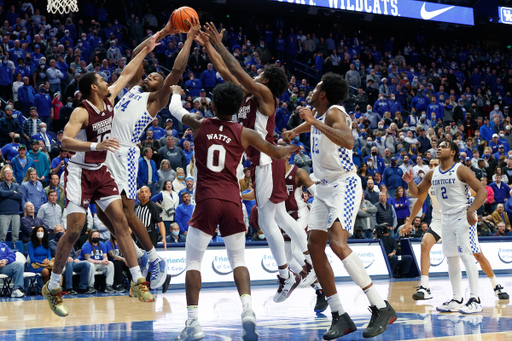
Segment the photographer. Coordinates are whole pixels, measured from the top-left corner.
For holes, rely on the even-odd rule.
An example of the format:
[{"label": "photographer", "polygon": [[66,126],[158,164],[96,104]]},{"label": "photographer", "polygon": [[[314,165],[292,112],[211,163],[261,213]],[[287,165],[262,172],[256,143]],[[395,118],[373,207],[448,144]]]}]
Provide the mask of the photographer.
[{"label": "photographer", "polygon": [[401,275],[398,277],[407,277],[413,260],[412,256],[408,255],[399,255],[397,248],[397,242],[394,238],[389,235],[390,229],[389,224],[383,224],[377,227],[379,237],[383,243],[384,249],[388,257],[389,262],[392,274],[393,273],[397,265],[401,265]]}]

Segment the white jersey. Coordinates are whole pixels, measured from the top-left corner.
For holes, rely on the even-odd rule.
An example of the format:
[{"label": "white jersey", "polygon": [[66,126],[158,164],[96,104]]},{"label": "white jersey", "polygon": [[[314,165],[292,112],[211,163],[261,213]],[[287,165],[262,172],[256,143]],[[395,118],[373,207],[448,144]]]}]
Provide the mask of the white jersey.
[{"label": "white jersey", "polygon": [[439,166],[435,168],[432,178],[431,185],[434,189],[438,203],[443,215],[459,213],[468,209],[471,203],[470,190],[469,186],[458,178],[457,173],[458,168],[463,165],[459,163],[455,163],[449,170],[442,172]]},{"label": "white jersey", "polygon": [[143,92],[140,86],[136,86],[126,93],[118,104],[114,107],[114,118],[112,128],[111,137],[116,139],[120,144],[120,149],[113,153],[108,153],[105,163],[112,174],[119,188],[119,194],[125,194],[130,199],[136,199],[138,164],[140,151],[136,144],[138,143],[145,129],[154,119],[147,111],[147,105],[150,92]]},{"label": "white jersey", "polygon": [[[354,163],[353,164],[352,150],[339,146],[334,143],[315,127],[311,127],[311,150],[313,165],[313,173],[315,178],[321,181],[325,179],[330,180],[336,179],[345,174],[350,173],[355,173],[356,167]],[[343,107],[338,105],[334,105],[329,108],[337,108],[346,116],[346,124],[351,128],[352,122],[350,117],[345,111]],[[325,120],[326,112],[323,115],[316,118],[322,122]]]},{"label": "white jersey", "polygon": [[442,212],[440,208],[439,203],[437,199],[435,190],[434,189],[432,185],[429,189],[429,195],[431,200],[432,206],[432,218],[435,219],[440,220],[442,216]]}]

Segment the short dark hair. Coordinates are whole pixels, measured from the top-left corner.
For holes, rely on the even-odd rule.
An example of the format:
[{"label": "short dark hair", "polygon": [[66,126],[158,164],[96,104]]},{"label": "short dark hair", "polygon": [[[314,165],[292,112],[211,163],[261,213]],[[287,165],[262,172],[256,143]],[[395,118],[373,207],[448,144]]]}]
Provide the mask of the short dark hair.
[{"label": "short dark hair", "polygon": [[51,196],[49,195],[54,193],[57,194],[57,191],[53,189],[50,189],[47,194],[47,196]]},{"label": "short dark hair", "polygon": [[91,85],[97,85],[97,83],[96,72],[87,72],[79,78],[78,84],[79,86],[79,91],[81,92],[84,99],[88,99],[90,97],[91,93]]},{"label": "short dark hair", "polygon": [[453,159],[455,163],[459,162],[460,156],[458,145],[456,142],[447,140],[448,139],[443,139],[439,142],[438,146],[439,145],[444,142],[448,144],[450,148],[450,150],[455,151],[455,154]]},{"label": "short dark hair", "polygon": [[57,174],[51,174],[50,176],[50,180],[53,176],[57,176],[60,180],[60,176]]},{"label": "short dark hair", "polygon": [[288,86],[288,80],[285,73],[280,67],[275,64],[271,64],[264,67],[263,73],[263,77],[268,80],[267,86],[272,93],[274,97],[278,97],[282,95],[286,90]]},{"label": "short dark hair", "polygon": [[339,75],[331,72],[324,74],[321,80],[322,82],[320,90],[326,92],[326,98],[332,106],[341,102],[347,98],[349,90],[348,82]]},{"label": "short dark hair", "polygon": [[234,115],[239,111],[244,95],[241,87],[237,85],[232,82],[225,82],[225,83],[217,85],[214,89],[212,93],[212,101],[216,108],[216,115],[225,117]]}]

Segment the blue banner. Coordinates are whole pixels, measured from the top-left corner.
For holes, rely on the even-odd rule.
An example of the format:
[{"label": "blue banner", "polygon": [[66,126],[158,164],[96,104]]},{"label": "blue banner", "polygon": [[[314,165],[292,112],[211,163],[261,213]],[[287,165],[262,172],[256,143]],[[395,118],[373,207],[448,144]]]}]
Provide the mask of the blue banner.
[{"label": "blue banner", "polygon": [[512,8],[508,7],[498,7],[499,13],[499,23],[510,24],[512,24]]},{"label": "blue banner", "polygon": [[426,20],[474,26],[474,16],[472,8],[412,0],[271,0],[273,1],[306,6],[313,6],[364,13]]}]

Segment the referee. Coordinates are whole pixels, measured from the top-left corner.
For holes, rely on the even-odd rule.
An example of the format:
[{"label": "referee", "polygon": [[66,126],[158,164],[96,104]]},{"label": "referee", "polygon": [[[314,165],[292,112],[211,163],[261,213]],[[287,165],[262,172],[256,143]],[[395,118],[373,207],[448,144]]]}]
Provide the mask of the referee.
[{"label": "referee", "polygon": [[167,247],[165,227],[163,222],[160,216],[160,210],[156,204],[150,200],[151,193],[149,188],[147,186],[143,186],[139,191],[139,203],[135,207],[135,213],[136,215],[146,227],[151,240],[155,248],[156,248],[158,240],[158,233],[156,227],[157,225],[160,232],[164,246],[165,251]]}]

